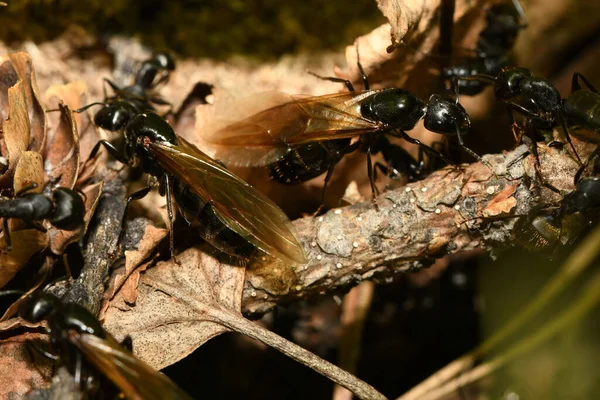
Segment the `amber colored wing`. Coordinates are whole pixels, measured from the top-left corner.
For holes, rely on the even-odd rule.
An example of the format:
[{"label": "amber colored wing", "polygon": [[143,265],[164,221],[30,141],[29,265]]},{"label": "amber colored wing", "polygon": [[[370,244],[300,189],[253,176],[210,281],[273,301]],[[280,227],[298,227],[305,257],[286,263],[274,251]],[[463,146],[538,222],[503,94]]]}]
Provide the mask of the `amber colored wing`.
[{"label": "amber colored wing", "polygon": [[[215,157],[228,165],[247,166],[263,166],[276,161],[282,157],[294,146],[317,141],[324,141],[352,137],[378,129],[375,123],[362,117],[359,107],[365,98],[371,96],[375,91],[356,92],[351,92],[309,97],[299,97],[277,92],[265,92],[245,100],[249,105],[242,106],[256,110],[263,104],[271,106],[254,113],[238,121],[232,121],[222,117],[204,127],[199,127],[198,136],[215,150]],[[282,103],[274,106],[277,102]]]},{"label": "amber colored wing", "polygon": [[216,162],[187,141],[179,137],[177,146],[166,143],[149,143],[148,148],[158,162],[168,173],[184,183],[205,201],[211,203],[218,216],[223,223],[259,249],[288,263],[303,264],[307,262],[303,249],[295,236],[291,223],[283,211],[266,196]]},{"label": "amber colored wing", "polygon": [[137,400],[162,400],[166,399],[183,400],[193,400],[189,396],[165,375],[155,370],[123,347],[112,338],[102,338],[88,334],[80,334],[72,330],[69,334],[69,340],[82,352],[86,359],[113,382],[125,395],[128,399]]}]

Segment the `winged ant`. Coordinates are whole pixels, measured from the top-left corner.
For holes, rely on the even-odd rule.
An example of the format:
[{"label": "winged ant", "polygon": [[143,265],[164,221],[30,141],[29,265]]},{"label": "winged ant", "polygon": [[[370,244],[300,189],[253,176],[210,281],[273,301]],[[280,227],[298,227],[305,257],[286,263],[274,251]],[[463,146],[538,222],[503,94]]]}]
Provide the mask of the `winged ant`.
[{"label": "winged ant", "polygon": [[[43,291],[37,291],[25,297],[19,308],[19,317],[31,323],[38,323],[43,321],[47,323],[47,332],[52,350],[51,352],[42,349],[30,342],[30,346],[43,356],[55,362],[57,367],[64,366],[74,378],[76,383],[87,395],[94,394],[99,388],[100,378],[106,378],[128,398],[161,399],[192,399],[167,377],[133,355],[131,349],[131,340],[128,336],[121,344],[102,328],[101,323],[84,307],[75,303],[66,303],[54,295]],[[5,291],[0,294],[8,294],[13,291]]]}]

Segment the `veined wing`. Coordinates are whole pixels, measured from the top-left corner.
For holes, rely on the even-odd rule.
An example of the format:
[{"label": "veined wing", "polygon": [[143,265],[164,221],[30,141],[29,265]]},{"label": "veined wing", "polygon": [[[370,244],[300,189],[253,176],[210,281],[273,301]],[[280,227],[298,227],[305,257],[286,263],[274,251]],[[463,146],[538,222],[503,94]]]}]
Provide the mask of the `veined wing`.
[{"label": "veined wing", "polygon": [[83,354],[87,360],[111,380],[125,395],[128,399],[137,400],[161,400],[165,399],[184,400],[192,400],[192,398],[188,395],[166,376],[136,357],[130,352],[124,348],[112,338],[101,338],[97,336],[88,334],[81,334],[74,331],[69,331],[69,339]]},{"label": "veined wing", "polygon": [[303,264],[307,262],[303,249],[294,234],[291,223],[283,211],[267,197],[209,157],[187,141],[178,136],[178,144],[148,142],[147,147],[157,161],[168,173],[187,185],[206,202],[210,202],[222,222],[228,227],[261,250],[288,263]]},{"label": "veined wing", "polygon": [[242,166],[263,166],[276,161],[284,156],[289,151],[290,147],[313,142],[353,137],[376,130],[378,126],[371,121],[363,118],[360,112],[360,105],[365,98],[371,96],[376,91],[365,91],[356,93],[349,92],[310,97],[302,97],[276,92],[268,92],[253,96],[245,101],[252,103],[246,106],[254,110],[260,109],[260,104],[268,104],[269,108],[264,108],[238,121],[232,121],[225,118],[218,119],[207,126],[199,128],[199,136],[216,151],[215,157],[227,164]]}]

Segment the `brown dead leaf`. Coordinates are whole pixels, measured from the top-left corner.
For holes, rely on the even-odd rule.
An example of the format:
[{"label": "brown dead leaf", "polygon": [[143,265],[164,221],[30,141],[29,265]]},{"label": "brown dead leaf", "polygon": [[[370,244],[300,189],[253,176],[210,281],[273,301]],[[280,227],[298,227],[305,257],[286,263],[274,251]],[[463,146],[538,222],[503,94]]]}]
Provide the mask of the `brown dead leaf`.
[{"label": "brown dead leaf", "polygon": [[33,229],[27,229],[10,233],[12,241],[12,250],[7,252],[4,234],[0,238],[0,270],[0,288],[7,284],[25,264],[33,254],[47,247],[48,243],[48,235],[44,232]]},{"label": "brown dead leaf", "polygon": [[508,185],[503,189],[495,196],[488,202],[486,207],[483,211],[483,215],[490,217],[496,216],[509,213],[517,204],[517,201],[514,196],[513,196],[517,188],[517,185]]},{"label": "brown dead leaf", "polygon": [[147,270],[156,260],[151,260],[145,263],[144,263],[137,268],[131,274],[123,284],[121,290],[123,297],[124,301],[128,304],[135,304],[137,300],[138,295],[137,290],[141,276],[141,273]]},{"label": "brown dead leaf", "polygon": [[30,124],[27,112],[26,96],[23,81],[19,80],[14,86],[8,89],[8,120],[6,120],[3,127],[4,139],[7,149],[8,169],[0,179],[0,184],[7,185],[14,172],[22,153],[27,150],[29,145],[30,133]]},{"label": "brown dead leaf", "polygon": [[103,181],[86,187],[83,191],[85,195],[85,208],[84,225],[81,230],[77,229],[72,231],[60,230],[53,226],[48,226],[48,235],[50,243],[50,248],[53,253],[58,255],[62,254],[68,245],[78,240],[87,230],[90,221],[93,216],[101,195],[104,183]]},{"label": "brown dead leaf", "polygon": [[22,51],[8,54],[9,59],[19,77],[23,82],[26,98],[27,109],[30,122],[30,131],[29,150],[36,151],[40,151],[44,147],[46,131],[46,115],[40,101],[39,91],[37,85],[35,73],[32,63],[31,56],[26,52]]},{"label": "brown dead leaf", "polygon": [[211,338],[230,330],[217,322],[222,314],[241,318],[241,297],[245,272],[244,268],[221,264],[214,258],[196,248],[190,248],[178,256],[179,265],[172,261],[163,262],[143,273],[140,283],[136,305],[132,307],[125,302],[121,293],[117,293],[107,310],[104,322],[106,329],[120,339],[128,334],[133,338],[136,355],[158,370],[176,362],[185,357]]},{"label": "brown dead leaf", "polygon": [[[368,34],[357,38],[355,43],[358,43],[361,63],[369,77],[371,85],[377,87],[401,87],[415,91],[420,97],[438,90],[437,81],[430,71],[439,67],[439,57],[429,57],[436,54],[436,46],[439,36],[440,0],[377,0],[378,6],[389,22],[377,28]],[[456,49],[473,47],[484,16],[483,10],[486,3],[490,3],[494,0],[485,0],[478,2],[466,0],[457,0],[455,5],[453,43]],[[336,75],[356,83],[363,81],[357,65],[357,54],[355,45],[346,48],[347,71],[335,70]],[[394,49],[391,53],[387,49]]]},{"label": "brown dead leaf", "polygon": [[44,173],[42,156],[38,153],[33,151],[24,151],[21,156],[15,170],[13,185],[15,194],[19,192],[24,188],[33,184],[38,185],[35,187],[28,191],[31,192],[36,192],[40,193],[44,187]]},{"label": "brown dead leaf", "polygon": [[[44,102],[49,109],[57,109],[61,101],[71,109],[74,110],[80,109],[88,104],[88,89],[85,81],[75,81],[67,84],[55,85],[50,86],[44,93]],[[90,109],[82,112],[73,114],[79,136],[80,157],[82,162],[87,160],[94,146],[101,139],[93,124]],[[56,116],[54,122],[54,126],[58,125],[58,116]]]},{"label": "brown dead leaf", "polygon": [[59,104],[60,118],[57,125],[53,125],[53,121],[49,123],[48,138],[48,143],[46,149],[44,149],[45,165],[48,180],[58,185],[72,189],[76,183],[80,167],[79,140],[77,125],[73,116],[72,110],[64,104]]},{"label": "brown dead leaf", "polygon": [[[115,271],[112,276],[108,289],[104,292],[104,303],[99,314],[101,319],[103,318],[110,301],[115,295],[122,288],[124,284],[129,282],[131,275],[137,272],[137,276],[133,278],[135,284],[130,281],[128,291],[133,286],[133,290],[137,290],[137,282],[139,279],[139,273],[147,267],[145,264],[139,272],[141,263],[148,258],[156,248],[161,241],[165,238],[169,231],[166,229],[157,228],[151,224],[147,224],[146,228],[137,250],[129,251],[125,251],[125,266]],[[130,292],[124,295],[124,299],[127,303],[131,304],[135,303],[135,300],[131,301],[135,296]]]},{"label": "brown dead leaf", "polygon": [[273,347],[352,391],[357,397],[377,400],[386,398],[372,387],[354,376],[295,344],[241,317],[241,298],[245,272],[244,268],[220,263],[214,258],[195,247],[187,250],[178,257],[179,265],[173,261],[160,263],[143,274],[138,291],[138,298],[135,307],[128,306],[120,291],[109,305],[104,322],[105,328],[119,339],[129,334],[132,338],[136,355],[156,369],[161,369],[182,359],[211,338],[228,331],[239,332]]},{"label": "brown dead leaf", "polygon": [[[3,61],[0,65],[0,126],[2,126],[9,115],[8,89],[14,86],[19,80],[19,76],[15,70],[14,66],[8,61]],[[3,154],[5,154],[4,151],[6,149],[3,149]]]},{"label": "brown dead leaf", "polygon": [[36,333],[25,333],[18,336],[13,337],[0,341],[0,398],[10,399],[26,395],[30,390],[47,386],[50,373],[50,369],[46,362],[45,369],[40,357],[33,360],[30,353],[27,349],[26,343],[27,341],[39,339],[43,335]]}]

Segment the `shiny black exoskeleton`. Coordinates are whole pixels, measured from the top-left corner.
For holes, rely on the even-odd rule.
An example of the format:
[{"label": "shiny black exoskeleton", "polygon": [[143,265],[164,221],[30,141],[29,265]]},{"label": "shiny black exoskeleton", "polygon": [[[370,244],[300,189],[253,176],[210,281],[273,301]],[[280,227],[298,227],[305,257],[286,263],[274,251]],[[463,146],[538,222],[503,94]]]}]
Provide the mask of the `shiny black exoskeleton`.
[{"label": "shiny black exoskeleton", "polygon": [[94,383],[95,377],[84,360],[81,353],[68,338],[69,332],[71,330],[81,333],[93,335],[102,338],[106,337],[105,332],[100,323],[89,311],[79,304],[64,302],[52,294],[39,291],[28,296],[19,308],[19,317],[31,323],[47,322],[47,331],[53,352],[49,352],[36,348],[44,356],[57,362],[58,366],[64,366],[75,378],[78,384],[84,385],[84,390]]},{"label": "shiny black exoskeleton", "polygon": [[[100,141],[91,152],[90,159],[98,150],[102,144],[114,158],[123,163],[133,166],[139,165],[143,171],[160,179],[159,191],[161,195],[166,195],[169,217],[172,222],[170,232],[170,245],[171,255],[174,256],[174,243],[172,226],[174,219],[173,208],[171,202],[171,194],[178,206],[179,211],[189,224],[201,230],[200,235],[215,247],[225,253],[231,256],[237,261],[243,262],[255,249],[253,245],[229,228],[218,218],[211,204],[205,202],[186,185],[175,178],[161,167],[154,157],[149,153],[142,138],[152,142],[171,144],[177,144],[178,140],[177,136],[168,122],[154,112],[135,115],[127,124],[125,128],[125,156],[108,141]],[[146,196],[153,187],[149,186],[134,193],[128,197],[125,212],[123,216],[123,227],[130,203]],[[122,227],[118,240],[119,244],[122,241],[125,231]]]},{"label": "shiny black exoskeleton", "polygon": [[45,231],[44,227],[37,222],[46,219],[55,227],[64,230],[74,230],[79,228],[84,224],[85,208],[84,201],[80,194],[70,189],[63,187],[58,187],[53,190],[51,195],[40,193],[26,193],[38,185],[32,185],[25,188],[16,194],[16,198],[12,199],[0,199],[0,216],[4,219],[3,226],[7,248],[10,252],[11,246],[11,241],[7,223],[9,218],[17,218],[21,219],[29,225],[38,230]]},{"label": "shiny black exoskeleton", "polygon": [[113,89],[114,95],[110,97],[106,95],[103,103],[93,103],[76,111],[82,111],[94,105],[104,105],[94,116],[94,123],[101,128],[111,131],[120,131],[132,117],[143,112],[151,112],[155,111],[154,105],[170,105],[153,91],[160,84],[168,81],[169,73],[175,69],[175,61],[168,53],[157,53],[149,59],[143,62],[136,76],[132,85],[121,88],[107,78],[105,82]]},{"label": "shiny black exoskeleton", "polygon": [[[512,3],[501,3],[492,5],[486,9],[486,26],[480,33],[473,56],[466,59],[465,63],[448,67],[442,69],[441,76],[449,83],[455,77],[466,77],[478,74],[497,75],[508,63],[507,54],[512,48],[520,31],[528,26],[523,12],[518,0],[512,0]],[[463,94],[472,96],[481,92],[489,83],[484,81],[466,81],[460,80],[458,84],[458,90]]]},{"label": "shiny black exoskeleton", "polygon": [[578,182],[575,190],[564,196],[560,204],[553,209],[541,209],[535,212],[529,217],[521,217],[515,225],[515,231],[518,241],[526,247],[534,249],[555,249],[555,245],[566,245],[574,242],[585,231],[597,223],[600,209],[600,178],[592,177],[583,179]]},{"label": "shiny black exoskeleton", "polygon": [[461,81],[480,81],[493,83],[496,99],[503,102],[509,106],[510,110],[521,114],[526,120],[527,134],[533,136],[537,128],[546,129],[555,126],[561,127],[578,161],[579,157],[571,141],[565,118],[562,99],[556,87],[548,80],[537,76],[527,69],[523,68],[506,68],[495,76],[479,74],[464,78],[460,77],[455,78],[456,85]]}]

